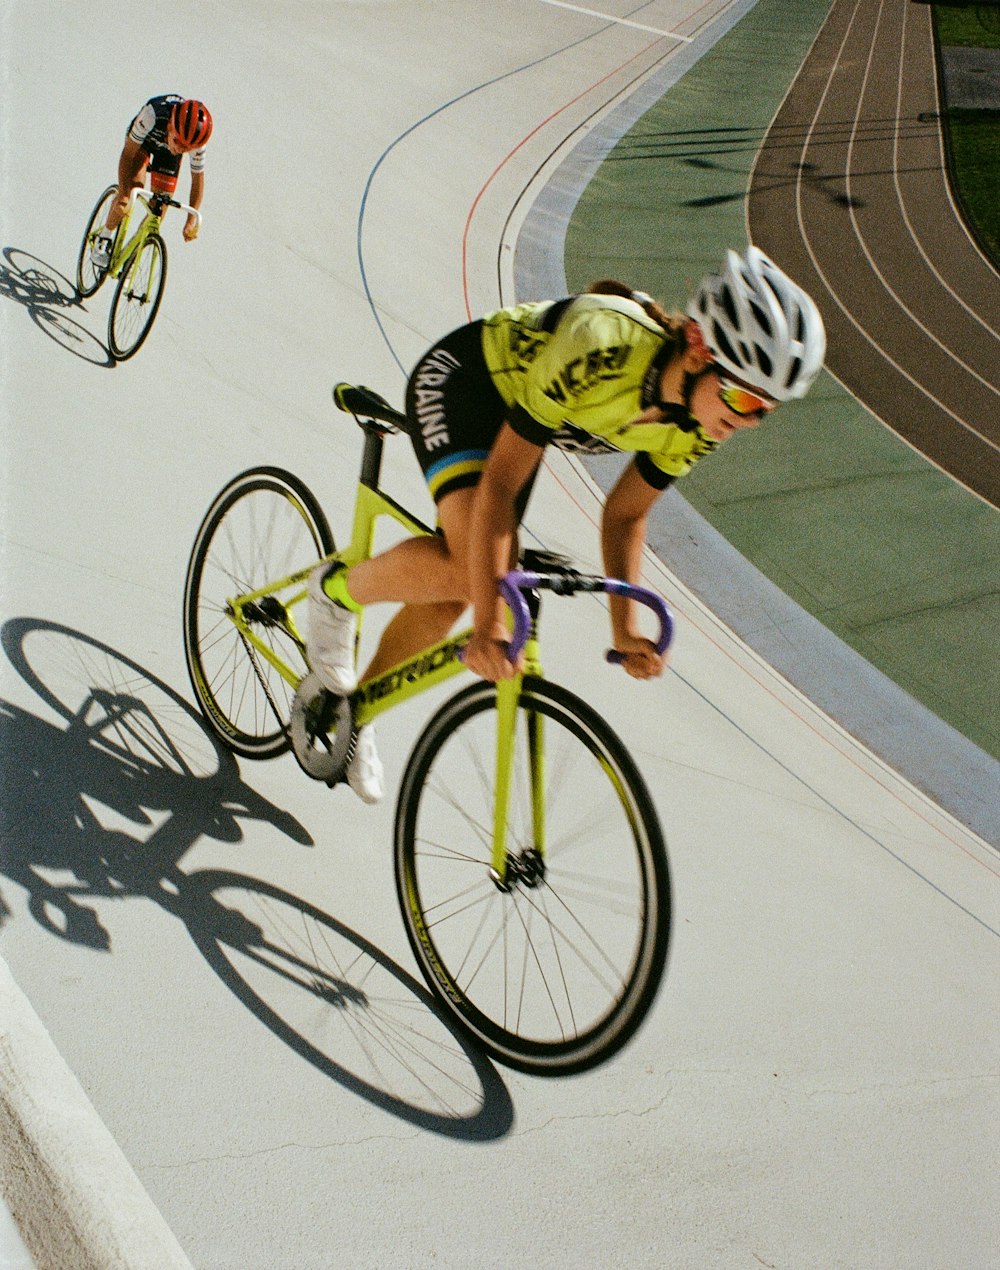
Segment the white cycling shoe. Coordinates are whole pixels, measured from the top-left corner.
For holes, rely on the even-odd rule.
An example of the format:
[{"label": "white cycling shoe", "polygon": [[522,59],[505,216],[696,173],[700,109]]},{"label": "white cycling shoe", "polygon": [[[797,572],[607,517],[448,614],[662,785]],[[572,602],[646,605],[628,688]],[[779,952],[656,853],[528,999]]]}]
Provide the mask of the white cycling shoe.
[{"label": "white cycling shoe", "polygon": [[369,724],[362,727],[357,733],[355,750],[347,769],[347,781],[352,790],[366,803],[371,804],[379,803],[384,794],[384,770],[376,749],[374,724]]},{"label": "white cycling shoe", "polygon": [[107,269],[110,262],[110,257],[114,236],[101,232],[95,238],[91,251],[91,261],[94,267],[100,269]]},{"label": "white cycling shoe", "polygon": [[339,604],[326,594],[322,584],[330,566],[323,563],[311,572],[308,582],[308,628],[307,651],[310,665],[328,691],[341,695],[352,693],[357,685],[355,662],[357,627],[357,617],[355,613]]}]

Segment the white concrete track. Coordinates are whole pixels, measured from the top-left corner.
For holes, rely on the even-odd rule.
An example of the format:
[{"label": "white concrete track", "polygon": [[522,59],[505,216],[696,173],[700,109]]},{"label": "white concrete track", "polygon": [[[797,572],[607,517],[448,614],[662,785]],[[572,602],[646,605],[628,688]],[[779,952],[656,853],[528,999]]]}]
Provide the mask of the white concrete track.
[{"label": "white concrete track", "polygon": [[[651,556],[646,576],[676,607],[680,628],[671,671],[657,686],[637,685],[602,663],[606,621],[596,600],[549,604],[549,673],[592,700],[628,740],[657,798],[673,866],[677,923],[666,982],[645,1028],[615,1061],[580,1078],[544,1082],[493,1067],[444,1029],[417,978],[394,899],[390,855],[393,796],[377,809],[307,780],[289,757],[256,766],[222,756],[198,726],[184,667],[180,614],[186,556],[204,509],[230,475],[265,461],[291,469],[313,486],[342,537],[360,458],[359,433],[329,402],[336,379],[362,380],[399,400],[406,368],[436,335],[495,304],[508,281],[502,243],[523,190],[587,122],[689,47],[655,32],[697,33],[726,12],[693,2],[574,6],[537,0],[296,0],[83,6],[68,0],[9,0],[1,7],[0,328],[3,338],[0,950],[21,992],[66,1064],[36,1102],[57,1162],[118,1153],[99,1232],[150,1200],[149,1248],[163,1249],[169,1233],[198,1270],[324,1270],[335,1267],[988,1267],[998,1250],[1000,864],[995,853],[858,747],[740,644]],[[107,288],[79,307],[71,284],[83,224],[98,193],[112,179],[125,124],[148,95],[171,90],[204,97],[214,111],[201,239],[184,246],[177,214],[165,222],[171,275],[151,339],[133,361],[111,368],[106,351]],[[599,501],[588,479],[558,456],[536,490],[527,525],[534,538],[596,566]],[[33,1211],[25,1211],[10,1052],[19,1031],[3,1019],[2,1188],[44,1267],[47,1222],[96,1228],[50,1195],[60,1178],[36,1178]],[[319,952],[344,978],[343,1000],[322,1000],[244,936],[252,929],[307,969]],[[421,700],[381,726],[381,751],[393,779],[430,710]],[[388,485],[427,514],[430,503],[403,439],[386,462]],[[98,1244],[69,1267],[141,1264]],[[93,1188],[68,1187],[76,1203],[94,1203]]]}]

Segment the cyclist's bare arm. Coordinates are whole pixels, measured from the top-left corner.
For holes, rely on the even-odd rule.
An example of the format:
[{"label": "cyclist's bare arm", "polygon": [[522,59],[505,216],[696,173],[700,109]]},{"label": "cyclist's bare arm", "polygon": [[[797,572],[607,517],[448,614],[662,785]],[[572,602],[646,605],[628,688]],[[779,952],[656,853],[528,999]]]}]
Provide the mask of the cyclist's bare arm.
[{"label": "cyclist's bare arm", "polygon": [[[204,176],[202,171],[191,172],[191,182],[189,200],[190,206],[195,209],[200,208],[204,190]],[[184,239],[189,242],[194,240],[197,236],[200,228],[200,217],[194,215],[189,212],[183,232]]]},{"label": "cyclist's bare arm", "polygon": [[517,527],[516,498],[539,465],[543,449],[521,437],[505,423],[495,439],[476,491],[469,531],[469,586],[475,615],[473,635],[463,657],[466,666],[484,678],[494,681],[512,676],[516,668],[508,659],[508,638],[497,590],[498,580],[511,568]]},{"label": "cyclist's bare arm", "polygon": [[[662,492],[645,481],[633,461],[624,471],[606,501],[602,517],[601,536],[604,565],[607,575],[634,584],[639,582],[649,511]],[[645,679],[662,675],[666,657],[658,653],[653,643],[642,635],[637,623],[637,605],[626,597],[611,595],[609,600],[614,648],[625,655],[623,664],[627,672],[635,678]]]}]

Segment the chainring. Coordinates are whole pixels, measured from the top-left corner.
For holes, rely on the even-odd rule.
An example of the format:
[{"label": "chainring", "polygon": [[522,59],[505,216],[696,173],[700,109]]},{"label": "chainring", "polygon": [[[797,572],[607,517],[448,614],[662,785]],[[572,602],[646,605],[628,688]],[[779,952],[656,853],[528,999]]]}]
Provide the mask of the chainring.
[{"label": "chainring", "polygon": [[292,702],[289,723],[293,752],[300,766],[312,778],[332,785],[343,779],[351,747],[353,732],[351,706],[348,698],[330,693],[324,686],[315,672],[310,672],[300,681]]}]

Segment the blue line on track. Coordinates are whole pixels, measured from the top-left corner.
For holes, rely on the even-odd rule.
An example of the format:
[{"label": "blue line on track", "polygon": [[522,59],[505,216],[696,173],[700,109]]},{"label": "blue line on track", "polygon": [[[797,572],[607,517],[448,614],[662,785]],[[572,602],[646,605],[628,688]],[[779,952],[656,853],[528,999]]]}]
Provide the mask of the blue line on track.
[{"label": "blue line on track", "polygon": [[[369,195],[376,175],[391,152],[416,130],[451,107],[484,89],[516,76],[564,53],[602,34],[615,26],[616,22],[608,22],[605,26],[541,57],[472,87],[440,105],[404,130],[386,147],[373,166],[365,183],[358,215],[356,240],[359,267],[365,297],[379,331],[391,355],[404,376],[408,373],[398,356],[382,322],[368,282],[363,243],[364,222]],[[623,16],[630,17],[644,9],[653,0],[648,0]]]}]

